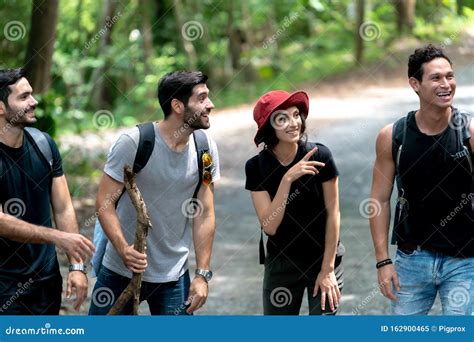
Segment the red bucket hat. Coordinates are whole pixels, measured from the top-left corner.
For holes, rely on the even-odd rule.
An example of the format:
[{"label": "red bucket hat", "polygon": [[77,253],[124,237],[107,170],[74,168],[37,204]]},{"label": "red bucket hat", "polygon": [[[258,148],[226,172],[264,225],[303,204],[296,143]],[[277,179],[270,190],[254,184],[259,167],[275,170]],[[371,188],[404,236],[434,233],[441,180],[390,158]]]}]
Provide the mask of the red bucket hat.
[{"label": "red bucket hat", "polygon": [[253,114],[255,122],[257,123],[258,129],[254,139],[255,144],[258,146],[261,139],[261,136],[263,129],[268,123],[272,113],[278,109],[282,109],[294,106],[298,107],[305,119],[307,118],[309,110],[309,97],[304,91],[297,91],[291,94],[282,90],[276,90],[268,92],[259,98],[254,108]]}]

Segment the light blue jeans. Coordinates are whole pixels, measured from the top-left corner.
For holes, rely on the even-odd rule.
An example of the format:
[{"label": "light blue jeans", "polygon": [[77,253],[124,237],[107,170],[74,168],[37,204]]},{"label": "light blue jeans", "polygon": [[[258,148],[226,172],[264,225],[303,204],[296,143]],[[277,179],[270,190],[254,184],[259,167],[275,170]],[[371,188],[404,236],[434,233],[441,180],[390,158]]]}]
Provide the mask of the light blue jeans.
[{"label": "light blue jeans", "polygon": [[395,266],[400,282],[400,291],[393,290],[398,299],[392,302],[392,313],[396,315],[427,315],[432,306],[438,293],[442,304],[443,315],[474,315],[474,258],[457,258],[423,250],[418,250],[408,253],[399,249],[396,251]]}]

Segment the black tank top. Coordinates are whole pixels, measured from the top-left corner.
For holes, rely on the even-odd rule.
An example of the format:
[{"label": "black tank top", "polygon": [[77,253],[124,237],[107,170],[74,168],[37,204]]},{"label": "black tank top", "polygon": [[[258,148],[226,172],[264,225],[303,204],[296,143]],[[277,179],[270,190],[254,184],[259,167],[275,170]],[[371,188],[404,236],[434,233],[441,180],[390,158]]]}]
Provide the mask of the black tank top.
[{"label": "black tank top", "polygon": [[473,182],[468,155],[472,151],[466,151],[461,137],[462,131],[452,123],[441,133],[434,136],[429,136],[421,132],[416,125],[415,112],[409,112],[407,119],[407,128],[405,141],[403,145],[399,163],[400,180],[404,190],[404,196],[408,201],[407,230],[398,239],[399,243],[404,242],[413,243],[418,245],[429,244],[444,252],[448,255],[460,257],[474,257],[474,233]]}]

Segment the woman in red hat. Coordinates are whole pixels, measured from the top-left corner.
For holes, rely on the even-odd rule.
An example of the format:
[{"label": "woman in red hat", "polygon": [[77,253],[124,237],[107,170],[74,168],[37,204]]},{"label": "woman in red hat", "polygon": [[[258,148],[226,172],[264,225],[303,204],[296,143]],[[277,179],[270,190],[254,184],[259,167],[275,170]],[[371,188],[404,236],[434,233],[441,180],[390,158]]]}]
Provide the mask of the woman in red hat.
[{"label": "woman in red hat", "polygon": [[258,130],[254,140],[257,146],[264,142],[264,150],[246,162],[246,189],[251,191],[252,201],[262,228],[268,237],[266,259],[261,244],[261,262],[265,259],[265,270],[263,286],[264,315],[297,315],[300,311],[304,290],[308,291],[309,315],[335,314],[340,300],[343,280],[342,255],[345,249],[339,242],[339,228],[340,220],[338,190],[338,172],[329,149],[323,144],[306,142],[305,123],[309,109],[309,100],[307,94],[301,91],[290,94],[284,91],[279,90],[266,93],[258,101],[254,109],[254,118],[258,126]]}]

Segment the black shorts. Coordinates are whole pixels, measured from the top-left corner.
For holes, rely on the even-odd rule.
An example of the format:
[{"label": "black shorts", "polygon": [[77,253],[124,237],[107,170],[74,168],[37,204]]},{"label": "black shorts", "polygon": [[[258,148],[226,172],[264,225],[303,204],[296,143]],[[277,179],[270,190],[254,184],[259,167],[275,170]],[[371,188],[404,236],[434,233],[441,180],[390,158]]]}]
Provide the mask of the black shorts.
[{"label": "black shorts", "polygon": [[62,277],[58,274],[53,277],[45,280],[35,280],[31,278],[24,281],[8,280],[4,279],[0,280],[0,315],[58,315],[61,305],[62,283]]}]

